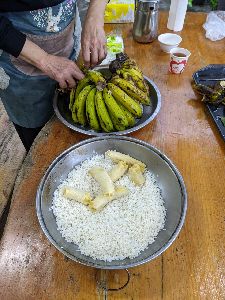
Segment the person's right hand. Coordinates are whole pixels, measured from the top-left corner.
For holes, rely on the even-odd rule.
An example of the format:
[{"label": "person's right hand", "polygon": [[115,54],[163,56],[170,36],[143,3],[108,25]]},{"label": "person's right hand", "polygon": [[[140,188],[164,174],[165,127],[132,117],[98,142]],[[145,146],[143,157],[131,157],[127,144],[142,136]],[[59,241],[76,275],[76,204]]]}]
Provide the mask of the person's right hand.
[{"label": "person's right hand", "polygon": [[29,40],[27,38],[19,57],[29,63],[35,66],[42,71],[42,72],[58,82],[61,88],[67,88],[67,87],[71,88],[75,87],[76,84],[75,79],[80,80],[85,76],[82,72],[78,67],[75,62],[72,61],[67,58],[53,55],[47,53],[37,45]]},{"label": "person's right hand", "polygon": [[41,70],[47,75],[51,78],[55,80],[59,83],[60,88],[67,88],[67,87],[71,88],[75,87],[76,83],[75,79],[76,80],[80,80],[85,76],[82,72],[76,64],[76,63],[66,58],[48,54],[47,55],[42,61],[41,65]]}]

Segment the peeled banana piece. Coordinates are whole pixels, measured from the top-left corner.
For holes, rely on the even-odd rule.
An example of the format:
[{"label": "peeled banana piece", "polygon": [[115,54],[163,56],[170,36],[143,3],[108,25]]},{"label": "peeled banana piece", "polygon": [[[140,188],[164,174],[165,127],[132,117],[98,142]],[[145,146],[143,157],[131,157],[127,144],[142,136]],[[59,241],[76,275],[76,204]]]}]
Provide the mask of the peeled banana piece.
[{"label": "peeled banana piece", "polygon": [[142,116],[142,108],[140,104],[134,100],[129,96],[121,89],[112,83],[108,83],[108,87],[117,101],[118,101],[123,105],[135,116],[139,118]]},{"label": "peeled banana piece", "polygon": [[101,210],[110,202],[117,199],[128,195],[129,192],[127,188],[123,186],[118,186],[117,188],[116,186],[115,192],[111,195],[101,195],[97,196],[94,200],[90,202],[89,207],[95,211],[97,211],[96,212]]},{"label": "peeled banana piece", "polygon": [[104,168],[96,166],[94,166],[89,170],[89,174],[98,182],[102,190],[102,193],[106,195],[111,195],[113,194],[115,190],[113,182],[110,177],[106,170]]},{"label": "peeled banana piece", "polygon": [[105,103],[103,99],[103,92],[97,90],[95,97],[95,105],[99,121],[102,128],[105,132],[110,132],[114,130],[114,128],[113,124],[106,107]]},{"label": "peeled banana piece", "polygon": [[101,130],[100,129],[100,125],[98,119],[96,110],[95,103],[96,88],[93,88],[89,93],[86,100],[86,113],[87,121],[91,128],[97,131]]},{"label": "peeled banana piece", "polygon": [[89,205],[92,200],[90,193],[83,191],[82,190],[70,187],[65,187],[63,191],[63,196],[69,199],[74,200],[81,203],[85,205]]},{"label": "peeled banana piece", "polygon": [[150,97],[145,93],[141,90],[139,89],[133,84],[131,82],[118,77],[114,77],[112,80],[112,83],[116,85],[122,89],[124,91],[131,97],[136,100],[144,104],[149,105],[150,103]]}]

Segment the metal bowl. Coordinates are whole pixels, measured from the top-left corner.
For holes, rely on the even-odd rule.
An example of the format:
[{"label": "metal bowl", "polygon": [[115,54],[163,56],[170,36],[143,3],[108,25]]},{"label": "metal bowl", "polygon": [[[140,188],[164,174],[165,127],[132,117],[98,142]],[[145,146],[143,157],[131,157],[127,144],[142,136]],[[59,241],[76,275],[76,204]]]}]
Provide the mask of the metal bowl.
[{"label": "metal bowl", "polygon": [[[187,196],[185,186],[182,178],[179,172],[175,166],[167,157],[154,147],[142,141],[133,138],[113,136],[105,136],[103,137],[91,138],[73,146],[65,151],[54,160],[46,172],[37,191],[36,202],[37,215],[42,229],[49,240],[58,250],[71,259],[82,264],[103,269],[124,269],[143,264],[155,258],[165,251],[173,242],[181,229],[184,222],[187,206]],[[55,217],[51,209],[52,204],[53,194],[62,180],[66,178],[69,172],[77,165],[91,156],[93,156],[93,152],[99,154],[103,154],[109,149],[119,151],[130,155],[144,162],[149,170],[150,170],[156,175],[165,203],[166,211],[166,220],[164,229],[160,231],[155,241],[151,244],[134,259],[115,260],[111,262],[107,262],[100,260],[95,260],[80,253],[77,245],[67,242],[61,235],[57,228]]]},{"label": "metal bowl", "polygon": [[[161,95],[158,88],[153,81],[148,78],[149,77],[144,76],[145,79],[149,87],[151,100],[152,105],[148,106],[144,105],[143,108],[143,114],[141,118],[136,120],[136,124],[131,128],[125,129],[127,130],[121,131],[111,132],[110,134],[115,135],[125,135],[138,130],[144,127],[154,119],[158,113],[161,107]],[[95,131],[88,126],[83,126],[75,123],[72,119],[71,113],[69,109],[69,99],[68,95],[61,95],[56,91],[53,101],[53,105],[55,113],[59,120],[65,125],[75,131],[80,132],[87,135],[96,136],[110,135],[108,133]],[[104,67],[102,68],[96,68],[103,73],[106,77],[110,77],[111,74],[109,70]]]}]

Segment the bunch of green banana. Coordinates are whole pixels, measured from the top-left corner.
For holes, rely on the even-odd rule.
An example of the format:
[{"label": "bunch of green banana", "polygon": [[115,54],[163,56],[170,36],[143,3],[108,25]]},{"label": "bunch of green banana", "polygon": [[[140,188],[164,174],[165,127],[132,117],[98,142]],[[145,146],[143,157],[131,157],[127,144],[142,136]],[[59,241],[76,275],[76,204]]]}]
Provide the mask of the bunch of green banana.
[{"label": "bunch of green banana", "polygon": [[69,108],[72,114],[72,118],[75,123],[83,125],[89,125],[89,127],[96,131],[101,131],[109,132],[126,130],[126,129],[135,125],[136,119],[141,117],[143,113],[143,105],[150,105],[150,99],[141,70],[137,66],[135,61],[128,58],[128,56],[121,55],[117,65],[119,66],[108,83],[100,72],[91,70],[85,70],[85,77],[79,81],[76,89],[72,89],[70,93]]},{"label": "bunch of green banana", "polygon": [[149,98],[149,90],[148,85],[147,85],[142,72],[135,61],[135,60],[130,59],[126,54],[120,53],[116,56],[116,60],[112,61],[109,67],[112,73],[116,73],[117,74],[126,80],[131,81],[133,82],[135,86],[145,93]]},{"label": "bunch of green banana", "polygon": [[132,98],[142,103],[142,104],[149,105],[150,103],[150,97],[140,89],[135,86],[132,82],[133,81],[128,81],[124,79],[119,77],[120,76],[116,76],[112,78],[111,82],[119,87],[125,92]]},{"label": "bunch of green banana", "polygon": [[121,89],[119,87],[112,83],[108,83],[108,87],[110,91],[111,91],[114,98],[119,102],[130,112],[136,117],[139,118],[142,116],[142,106],[137,102],[129,96]]}]

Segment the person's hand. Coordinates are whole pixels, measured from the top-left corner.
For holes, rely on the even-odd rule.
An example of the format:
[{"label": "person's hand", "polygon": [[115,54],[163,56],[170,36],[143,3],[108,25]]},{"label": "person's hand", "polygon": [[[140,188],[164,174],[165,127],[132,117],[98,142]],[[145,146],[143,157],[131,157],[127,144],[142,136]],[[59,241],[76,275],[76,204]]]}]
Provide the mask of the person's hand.
[{"label": "person's hand", "polygon": [[81,44],[82,50],[82,54],[85,67],[90,68],[88,67],[93,67],[102,62],[105,58],[107,54],[106,43],[106,38],[104,30],[104,13],[107,0],[90,0],[90,2],[83,29],[82,32]]},{"label": "person's hand", "polygon": [[92,19],[87,19],[85,23],[84,28],[82,32],[81,47],[82,45],[82,54],[85,67],[90,68],[88,67],[93,67],[102,62],[105,58],[107,53],[106,48],[106,40],[103,23],[102,25],[101,22],[90,20]]},{"label": "person's hand", "polygon": [[75,87],[76,84],[75,79],[80,80],[85,76],[82,72],[78,67],[75,62],[72,61],[67,58],[53,55],[47,53],[36,44],[26,39],[25,43],[19,57],[29,63],[35,66],[42,71],[42,72],[58,82],[61,88],[67,88],[67,87],[71,88]]},{"label": "person's hand", "polygon": [[71,88],[75,87],[76,83],[75,79],[79,80],[81,79],[85,76],[84,75],[78,67],[75,62],[72,61],[66,58],[47,54],[47,56],[43,59],[42,60],[41,66],[41,70],[47,75],[58,82],[61,88],[67,88],[67,87]]}]

